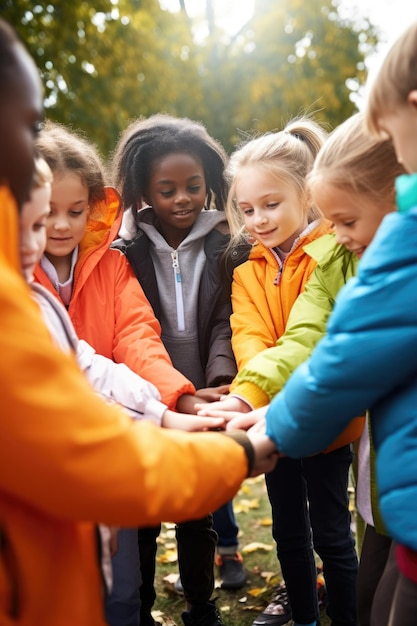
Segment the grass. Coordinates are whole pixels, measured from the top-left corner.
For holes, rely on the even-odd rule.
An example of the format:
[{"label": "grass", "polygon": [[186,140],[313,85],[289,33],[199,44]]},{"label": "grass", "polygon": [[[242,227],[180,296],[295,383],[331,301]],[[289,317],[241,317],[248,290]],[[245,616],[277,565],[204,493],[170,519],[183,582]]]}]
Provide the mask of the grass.
[{"label": "grass", "polygon": [[[254,619],[265,607],[273,594],[274,587],[282,580],[281,573],[271,532],[271,511],[265,485],[264,476],[246,480],[234,500],[235,514],[240,531],[239,540],[245,566],[248,573],[248,580],[244,588],[233,592],[223,590],[219,588],[220,581],[216,580],[215,596],[225,626],[251,626]],[[153,613],[154,618],[165,626],[184,626],[180,614],[185,608],[185,600],[174,591],[174,583],[178,575],[178,567],[176,555],[176,545],[174,525],[164,523],[158,548],[155,585],[157,597]],[[321,625],[328,626],[330,621],[322,610]]]}]

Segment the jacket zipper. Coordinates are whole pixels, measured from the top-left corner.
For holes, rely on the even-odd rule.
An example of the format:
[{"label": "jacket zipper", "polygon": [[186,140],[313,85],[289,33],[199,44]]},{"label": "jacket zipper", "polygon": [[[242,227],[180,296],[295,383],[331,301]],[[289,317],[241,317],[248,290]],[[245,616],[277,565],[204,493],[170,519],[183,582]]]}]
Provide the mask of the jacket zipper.
[{"label": "jacket zipper", "polygon": [[177,321],[178,331],[185,331],[184,304],[183,300],[182,285],[182,281],[177,252],[176,250],[171,253],[173,264],[175,288],[176,299]]}]

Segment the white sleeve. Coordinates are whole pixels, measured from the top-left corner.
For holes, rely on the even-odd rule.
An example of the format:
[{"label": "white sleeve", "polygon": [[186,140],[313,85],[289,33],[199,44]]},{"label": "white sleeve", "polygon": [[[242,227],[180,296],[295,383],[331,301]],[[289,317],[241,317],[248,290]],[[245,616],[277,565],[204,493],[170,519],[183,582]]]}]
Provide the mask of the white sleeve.
[{"label": "white sleeve", "polygon": [[96,353],[92,346],[83,340],[79,340],[77,347],[77,360],[80,366],[97,392],[102,396],[123,406],[130,414],[138,419],[148,419],[160,426],[163,414],[167,410],[167,406],[160,401],[160,393],[155,386],[135,373],[123,363],[116,363],[109,359]]}]

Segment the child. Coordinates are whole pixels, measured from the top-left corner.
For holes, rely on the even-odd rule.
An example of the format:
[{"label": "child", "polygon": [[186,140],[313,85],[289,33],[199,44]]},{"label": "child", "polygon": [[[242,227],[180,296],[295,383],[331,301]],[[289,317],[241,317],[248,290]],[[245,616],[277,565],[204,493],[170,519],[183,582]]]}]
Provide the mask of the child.
[{"label": "child", "polygon": [[[188,516],[200,516],[233,496],[251,467],[255,450],[255,471],[262,472],[262,460],[271,465],[270,450],[265,441],[241,442],[245,448],[217,433],[190,434],[158,429],[146,421],[136,422],[130,419],[115,405],[109,406],[93,391],[75,362],[54,345],[20,272],[18,257],[17,210],[28,197],[33,173],[33,144],[42,116],[42,92],[36,66],[10,26],[0,19],[0,81],[2,88],[0,103],[0,329],[0,378],[2,382],[0,475],[1,542],[2,548],[0,587],[0,624],[14,622],[60,626],[70,623],[80,626],[104,626],[101,581],[97,564],[95,525],[97,521],[130,526],[156,523],[162,518],[180,520],[186,510]],[[181,487],[185,475],[190,486],[186,492]],[[179,468],[172,474],[172,463]]]},{"label": "child", "polygon": [[[80,367],[103,398],[110,402],[116,402],[122,405],[130,416],[136,418],[144,417],[153,421],[158,425],[186,430],[196,430],[221,427],[223,422],[220,418],[217,423],[203,422],[204,418],[182,414],[177,414],[169,410],[160,401],[160,394],[152,384],[142,379],[123,364],[117,364],[111,360],[96,354],[92,347],[82,340],[78,339],[66,310],[49,291],[40,285],[33,283],[33,273],[45,250],[46,242],[46,225],[50,210],[51,184],[53,179],[51,170],[45,161],[38,157],[35,161],[35,169],[30,200],[23,205],[19,222],[20,248],[20,258],[22,270],[26,280],[32,285],[34,299],[38,302],[45,321],[56,344],[66,352],[74,352]],[[112,576],[110,560],[104,560],[103,569],[108,590],[112,588]],[[103,559],[109,552],[107,548],[108,542],[102,541]],[[100,527],[103,536],[108,537],[105,528]],[[116,529],[112,529],[112,535],[116,544]]]},{"label": "child", "polygon": [[[338,292],[348,279],[355,275],[358,261],[371,241],[383,217],[395,209],[394,180],[403,170],[390,143],[371,138],[366,131],[362,113],[349,119],[334,131],[326,141],[309,176],[309,180],[320,174],[343,195],[343,203],[330,194],[327,186],[320,206],[334,223],[336,235],[326,235],[321,239],[306,246],[306,250],[317,260],[317,266],[305,288],[292,307],[284,335],[278,339],[277,344],[251,359],[242,369],[231,386],[230,396],[222,403],[215,404],[224,411],[232,402],[236,403],[232,410],[240,408],[247,410],[266,395],[268,401],[283,388],[295,367],[307,359],[316,343],[325,333],[327,320],[332,310]],[[360,471],[357,486],[357,509],[367,524],[361,555],[358,576],[358,618],[361,626],[369,626],[372,599],[387,558],[390,542],[375,506],[375,478],[372,463],[369,483],[369,465],[370,457],[368,429],[364,428],[358,447],[360,453],[358,467]],[[266,405],[264,410],[249,412],[228,422],[231,427],[251,427],[266,411]],[[332,616],[331,597],[326,611]],[[213,410],[214,414],[228,417],[226,413]]]},{"label": "child", "polygon": [[[92,145],[83,138],[59,125],[48,122],[37,139],[37,148],[47,161],[54,174],[51,201],[51,212],[47,221],[47,246],[39,266],[35,271],[35,279],[57,296],[67,308],[77,334],[91,345],[99,354],[125,364],[154,384],[160,392],[162,401],[170,407],[192,413],[195,400],[193,383],[174,368],[160,338],[160,326],[124,255],[118,250],[109,248],[121,224],[122,212],[119,196],[113,189],[104,187],[103,167]],[[113,562],[114,572],[114,588],[108,602],[107,618],[111,626],[129,626],[137,621],[140,601],[139,596],[136,532],[128,529],[120,532],[119,550]],[[96,323],[98,307],[100,311],[100,324]],[[124,574],[122,570],[133,572],[134,576]]]},{"label": "child", "polygon": [[[367,116],[370,128],[392,138],[397,156],[412,176],[402,175],[396,180],[398,212],[385,217],[375,238],[360,261],[357,278],[352,279],[339,294],[327,328],[327,333],[308,360],[296,370],[281,393],[275,397],[267,413],[267,432],[283,452],[294,457],[313,453],[337,434],[354,413],[369,409],[376,454],[378,492],[382,516],[389,533],[398,544],[397,557],[400,573],[389,614],[379,617],[378,624],[406,625],[415,623],[417,600],[416,474],[416,376],[417,325],[415,319],[417,224],[415,131],[417,127],[416,92],[417,24],[413,24],[389,51],[370,93]],[[316,187],[323,194],[325,178]]]},{"label": "child", "polygon": [[[230,343],[230,274],[223,256],[230,239],[223,209],[228,189],[223,176],[226,159],[224,150],[199,123],[160,114],[132,123],[121,137],[114,156],[114,181],[127,208],[121,235],[127,242],[121,245],[162,327],[162,339],[175,367],[191,380],[200,394],[211,400],[219,398],[235,375],[236,367]],[[179,525],[177,531],[180,576],[188,607],[182,616],[186,626],[218,626],[221,622],[214,603],[210,600],[214,586],[213,564],[216,538],[210,517]],[[148,563],[147,575],[143,571],[141,623],[148,624],[145,611],[149,614],[155,599],[154,580],[157,529],[140,530],[140,550],[142,567]],[[234,567],[233,576],[236,586],[243,586],[246,576],[238,554],[237,530],[230,502],[226,514],[226,523],[231,529],[232,540],[221,555],[224,565]]]},{"label": "child", "polygon": [[[289,123],[281,132],[263,135],[246,143],[231,156],[229,170],[231,185],[227,207],[228,217],[234,233],[241,236],[243,231],[256,241],[248,261],[235,268],[232,289],[232,344],[239,370],[254,356],[275,344],[284,333],[292,306],[317,265],[307,246],[313,242],[318,252],[327,244],[320,237],[330,231],[330,223],[324,221],[307,191],[306,178],[325,137],[323,129],[306,117]],[[274,471],[265,477],[273,516],[273,533],[289,600],[280,588],[277,596],[253,624],[280,626],[293,618],[295,624],[315,624],[319,618],[315,562],[312,545],[323,561],[329,600],[334,607],[333,623],[357,626],[355,595],[357,560],[350,528],[347,487],[351,456],[350,443],[358,435],[350,430],[327,453],[298,461],[282,459]]]}]

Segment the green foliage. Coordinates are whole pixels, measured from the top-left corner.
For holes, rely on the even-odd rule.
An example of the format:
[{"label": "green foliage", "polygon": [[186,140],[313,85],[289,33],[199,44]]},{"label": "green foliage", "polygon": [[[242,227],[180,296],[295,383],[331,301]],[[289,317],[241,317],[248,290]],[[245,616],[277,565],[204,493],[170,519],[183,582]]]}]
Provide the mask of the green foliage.
[{"label": "green foliage", "polygon": [[342,19],[331,0],[312,0],[308,3],[301,0],[257,0],[253,17],[235,38],[223,32],[212,18],[212,3],[207,4],[209,35],[202,41],[193,41],[192,23],[185,10],[186,2],[178,13],[163,12],[157,0],[96,0],[95,4],[83,0],[37,0],[1,0],[2,16],[15,26],[39,67],[45,87],[46,116],[83,130],[98,146],[106,157],[110,154],[120,133],[131,119],[161,111],[204,121],[210,133],[231,149],[241,137],[241,132],[261,132],[281,127],[292,117],[309,111],[332,128],[352,114],[356,108],[352,96],[365,81],[364,56],[376,43],[375,31],[366,21],[358,26]]}]

